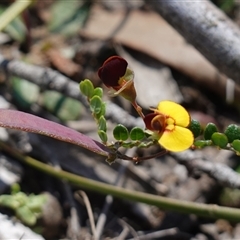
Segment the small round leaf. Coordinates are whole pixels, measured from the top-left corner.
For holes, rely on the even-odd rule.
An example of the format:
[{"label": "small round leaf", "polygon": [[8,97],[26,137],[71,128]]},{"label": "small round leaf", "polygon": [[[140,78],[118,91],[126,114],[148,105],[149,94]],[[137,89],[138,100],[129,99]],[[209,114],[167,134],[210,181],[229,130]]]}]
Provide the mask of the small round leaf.
[{"label": "small round leaf", "polygon": [[91,81],[87,79],[84,80],[79,83],[80,90],[82,93],[83,94],[89,98],[91,98],[93,95],[94,91],[94,87]]},{"label": "small round leaf", "polygon": [[106,109],[106,103],[102,102],[101,107],[101,111],[94,116],[98,119],[100,119],[100,117],[105,115]]},{"label": "small round leaf", "polygon": [[36,215],[25,205],[24,205],[20,207],[16,210],[16,213],[17,217],[21,220],[26,224],[30,226],[32,226],[36,223],[37,219]]},{"label": "small round leaf", "polygon": [[138,127],[134,127],[130,132],[130,139],[134,141],[138,141],[142,140],[145,136],[145,134],[144,130]]},{"label": "small round leaf", "polygon": [[90,100],[90,108],[93,113],[98,114],[101,112],[102,108],[102,101],[100,97],[98,96],[93,96]]},{"label": "small round leaf", "polygon": [[208,123],[204,131],[204,139],[206,140],[210,140],[213,134],[213,133],[218,132],[218,130],[215,124],[213,123]]},{"label": "small round leaf", "polygon": [[211,138],[213,143],[213,144],[221,148],[225,148],[226,147],[228,143],[228,139],[226,135],[222,133],[216,132],[214,133],[213,134]]},{"label": "small round leaf", "polygon": [[202,130],[201,127],[200,123],[196,120],[192,119],[190,124],[188,128],[191,130],[194,136],[194,138],[196,138],[200,135]]},{"label": "small round leaf", "polygon": [[106,132],[102,130],[98,130],[98,135],[103,143],[105,143],[109,140],[108,139]]},{"label": "small round leaf", "polygon": [[229,125],[226,129],[225,132],[224,132],[226,136],[227,136],[230,143],[234,141],[236,139],[240,139],[240,128],[239,126],[235,124],[233,124]]},{"label": "small round leaf", "polygon": [[107,131],[107,127],[106,120],[104,116],[101,116],[98,121],[98,126],[99,130],[106,132]]},{"label": "small round leaf", "polygon": [[131,148],[137,145],[136,144],[135,142],[123,142],[121,145],[122,147],[127,148]]},{"label": "small round leaf", "polygon": [[101,99],[103,95],[103,89],[99,87],[98,87],[94,89],[93,94],[95,96],[99,96]]},{"label": "small round leaf", "polygon": [[240,153],[240,140],[238,139],[237,139],[233,141],[231,145],[232,145],[233,149],[239,153]]},{"label": "small round leaf", "polygon": [[202,148],[207,146],[211,146],[212,145],[212,141],[210,140],[198,140],[194,142],[194,146],[198,148]]},{"label": "small round leaf", "polygon": [[128,139],[129,135],[128,129],[124,126],[120,124],[119,124],[114,128],[113,133],[113,135],[116,140],[121,141],[126,141]]}]

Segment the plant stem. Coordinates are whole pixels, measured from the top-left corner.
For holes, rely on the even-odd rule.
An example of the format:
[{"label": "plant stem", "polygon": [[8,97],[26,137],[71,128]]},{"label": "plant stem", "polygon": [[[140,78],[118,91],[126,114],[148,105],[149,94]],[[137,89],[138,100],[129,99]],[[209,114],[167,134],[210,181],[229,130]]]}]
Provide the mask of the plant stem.
[{"label": "plant stem", "polygon": [[136,101],[132,102],[131,102],[133,107],[134,107],[137,112],[142,119],[146,118],[145,117],[142,111],[142,108],[138,105]]},{"label": "plant stem", "polygon": [[188,214],[195,214],[199,216],[210,218],[221,219],[225,219],[233,221],[240,221],[240,209],[218,206],[219,205],[197,203],[164,197],[154,195],[150,194],[127,189],[96,181],[79,176],[62,170],[57,170],[51,166],[38,161],[28,156],[23,156],[22,154],[8,146],[2,142],[0,142],[0,146],[1,150],[5,151],[12,156],[16,158],[26,164],[38,170],[62,180],[65,180],[74,185],[91,191],[98,192],[102,194],[109,194],[115,197],[123,199],[128,200],[145,203],[150,205],[154,205],[164,210],[169,210],[183,213]]},{"label": "plant stem", "polygon": [[157,158],[156,157],[162,156],[168,153],[168,151],[164,149],[160,152],[156,152],[158,153],[149,156],[143,157],[133,157],[126,155],[122,154],[119,152],[117,153],[117,157],[120,159],[124,160],[128,160],[132,161],[136,163],[138,163],[142,161],[149,160],[153,158]]},{"label": "plant stem", "polygon": [[7,8],[7,10],[3,12],[4,13],[0,15],[0,32],[4,30],[8,25],[12,21],[20,14],[32,4],[35,0],[17,0],[19,1],[15,1],[11,6]]}]

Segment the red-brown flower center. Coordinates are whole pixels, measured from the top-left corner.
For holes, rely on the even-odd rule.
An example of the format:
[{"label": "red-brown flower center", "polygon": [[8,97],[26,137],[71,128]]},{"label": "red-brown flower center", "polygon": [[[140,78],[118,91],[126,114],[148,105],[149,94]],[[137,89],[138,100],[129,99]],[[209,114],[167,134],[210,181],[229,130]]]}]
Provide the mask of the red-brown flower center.
[{"label": "red-brown flower center", "polygon": [[154,131],[158,131],[156,132],[161,133],[164,131],[166,124],[166,117],[163,115],[156,114],[158,115],[154,117],[151,122],[151,125]]},{"label": "red-brown flower center", "polygon": [[152,130],[150,131],[158,132],[160,134],[165,130],[166,124],[166,116],[162,114],[156,113],[151,113],[147,115],[146,115],[144,119],[145,124],[147,129]]}]

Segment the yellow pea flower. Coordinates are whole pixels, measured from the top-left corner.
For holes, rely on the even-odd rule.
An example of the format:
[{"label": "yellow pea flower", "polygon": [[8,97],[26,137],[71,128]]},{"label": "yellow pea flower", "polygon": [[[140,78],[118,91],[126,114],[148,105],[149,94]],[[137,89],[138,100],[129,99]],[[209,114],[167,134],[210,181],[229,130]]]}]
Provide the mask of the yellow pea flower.
[{"label": "yellow pea flower", "polygon": [[153,133],[152,137],[156,138],[161,146],[170,151],[175,152],[183,151],[191,147],[194,140],[193,133],[187,128],[190,123],[191,119],[189,114],[184,107],[174,102],[170,101],[161,101],[158,105],[157,109],[150,108],[154,112],[149,114],[144,117],[144,121],[147,129],[151,130]]}]

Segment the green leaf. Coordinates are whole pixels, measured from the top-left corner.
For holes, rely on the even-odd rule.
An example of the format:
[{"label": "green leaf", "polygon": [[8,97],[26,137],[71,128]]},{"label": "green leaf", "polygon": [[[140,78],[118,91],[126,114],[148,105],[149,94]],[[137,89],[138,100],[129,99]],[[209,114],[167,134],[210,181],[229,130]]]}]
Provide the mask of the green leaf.
[{"label": "green leaf", "polygon": [[98,124],[99,130],[106,132],[107,131],[107,127],[106,120],[104,116],[101,116],[99,120],[98,119]]},{"label": "green leaf", "polygon": [[145,136],[145,134],[144,130],[138,127],[134,127],[130,132],[130,139],[134,141],[135,141],[139,140],[138,141],[142,140]]},{"label": "green leaf", "polygon": [[224,1],[218,0],[217,2],[221,9],[222,10],[226,13],[230,13],[235,6],[235,1],[233,0]]},{"label": "green leaf", "polygon": [[79,118],[81,112],[82,106],[80,102],[74,99],[67,97],[66,97],[60,93],[55,91],[50,91],[48,90],[43,93],[43,104],[46,109],[47,109],[59,118],[64,121],[66,121],[75,120]]},{"label": "green leaf", "polygon": [[113,135],[116,140],[121,141],[126,141],[128,139],[129,135],[128,129],[124,126],[120,124],[119,124],[114,128],[113,133]]},{"label": "green leaf", "polygon": [[226,129],[225,132],[224,132],[226,136],[227,136],[230,143],[234,141],[236,139],[240,139],[240,128],[239,126],[235,124],[233,124],[229,125]]},{"label": "green leaf", "polygon": [[47,196],[46,194],[42,194],[36,195],[32,194],[28,196],[28,200],[26,204],[27,207],[33,212],[38,213],[42,211],[44,205],[47,201]]},{"label": "green leaf", "polygon": [[228,143],[228,139],[226,135],[222,133],[216,132],[214,133],[213,134],[211,138],[213,143],[213,144],[221,148],[225,148],[226,147]]},{"label": "green leaf", "polygon": [[66,36],[71,36],[75,34],[80,30],[84,23],[89,13],[90,8],[91,4],[91,1],[85,1],[81,0],[75,1],[57,0],[59,1],[55,1],[52,5],[51,14],[52,18],[50,22],[48,28],[49,26],[50,31],[63,34]]},{"label": "green leaf", "polygon": [[15,183],[11,185],[11,194],[13,195],[19,193],[21,189],[19,184],[17,183]]},{"label": "green leaf", "polygon": [[155,141],[151,141],[149,142],[141,142],[138,146],[138,148],[149,148],[151,146],[156,144],[156,142]]},{"label": "green leaf", "polygon": [[98,134],[100,138],[103,143],[107,143],[108,139],[108,137],[105,131],[102,130],[98,130]]},{"label": "green leaf", "polygon": [[4,194],[0,196],[0,206],[9,208],[14,210],[20,207],[21,203],[15,198],[13,197],[15,196],[10,195],[6,195]]},{"label": "green leaf", "polygon": [[204,131],[204,139],[206,140],[210,140],[213,134],[213,133],[218,132],[218,130],[215,124],[213,123],[208,123]]},{"label": "green leaf", "polygon": [[95,88],[93,92],[93,96],[97,95],[97,97],[98,95],[101,99],[103,95],[103,89],[99,87],[98,87],[96,88]]},{"label": "green leaf", "polygon": [[[24,41],[27,31],[27,30],[21,18],[20,17],[16,17],[10,24],[8,24],[4,30],[6,32],[15,40],[20,42]],[[4,12],[6,11],[6,7],[0,6],[0,15]]]},{"label": "green leaf", "polygon": [[188,128],[191,130],[194,136],[194,138],[198,138],[196,137],[200,136],[202,129],[200,124],[199,121],[192,119],[190,124]]},{"label": "green leaf", "polygon": [[21,207],[16,210],[16,214],[18,218],[26,224],[30,226],[36,225],[35,224],[37,220],[37,219],[34,213],[26,206],[23,206]]},{"label": "green leaf", "polygon": [[104,116],[106,111],[106,103],[102,102],[101,107],[101,111],[99,113],[95,114],[95,116],[98,120],[99,118],[100,120],[101,116]]},{"label": "green leaf", "polygon": [[23,192],[19,192],[13,195],[11,196],[18,201],[21,205],[22,206],[26,204],[28,200],[28,196]]},{"label": "green leaf", "polygon": [[93,113],[97,114],[101,113],[102,109],[102,101],[100,97],[98,96],[93,96],[90,100],[90,108]]},{"label": "green leaf", "polygon": [[82,81],[81,81],[79,85],[81,93],[87,97],[90,98],[93,96],[94,91],[94,87],[91,81],[87,79],[86,79]]},{"label": "green leaf", "polygon": [[239,156],[240,152],[240,140],[239,139],[235,139],[237,140],[234,140],[231,144],[233,148],[238,154]]},{"label": "green leaf", "polygon": [[211,146],[212,145],[212,141],[210,140],[198,140],[194,142],[194,146],[198,148],[202,148],[207,146]]},{"label": "green leaf", "polygon": [[31,104],[37,102],[39,95],[39,88],[37,85],[23,79],[21,79],[17,77],[12,77],[11,80],[12,80],[13,92],[13,96],[20,106],[24,108],[29,108]]},{"label": "green leaf", "polygon": [[128,148],[134,148],[132,147],[136,146],[136,142],[122,142],[121,145],[121,147]]}]

